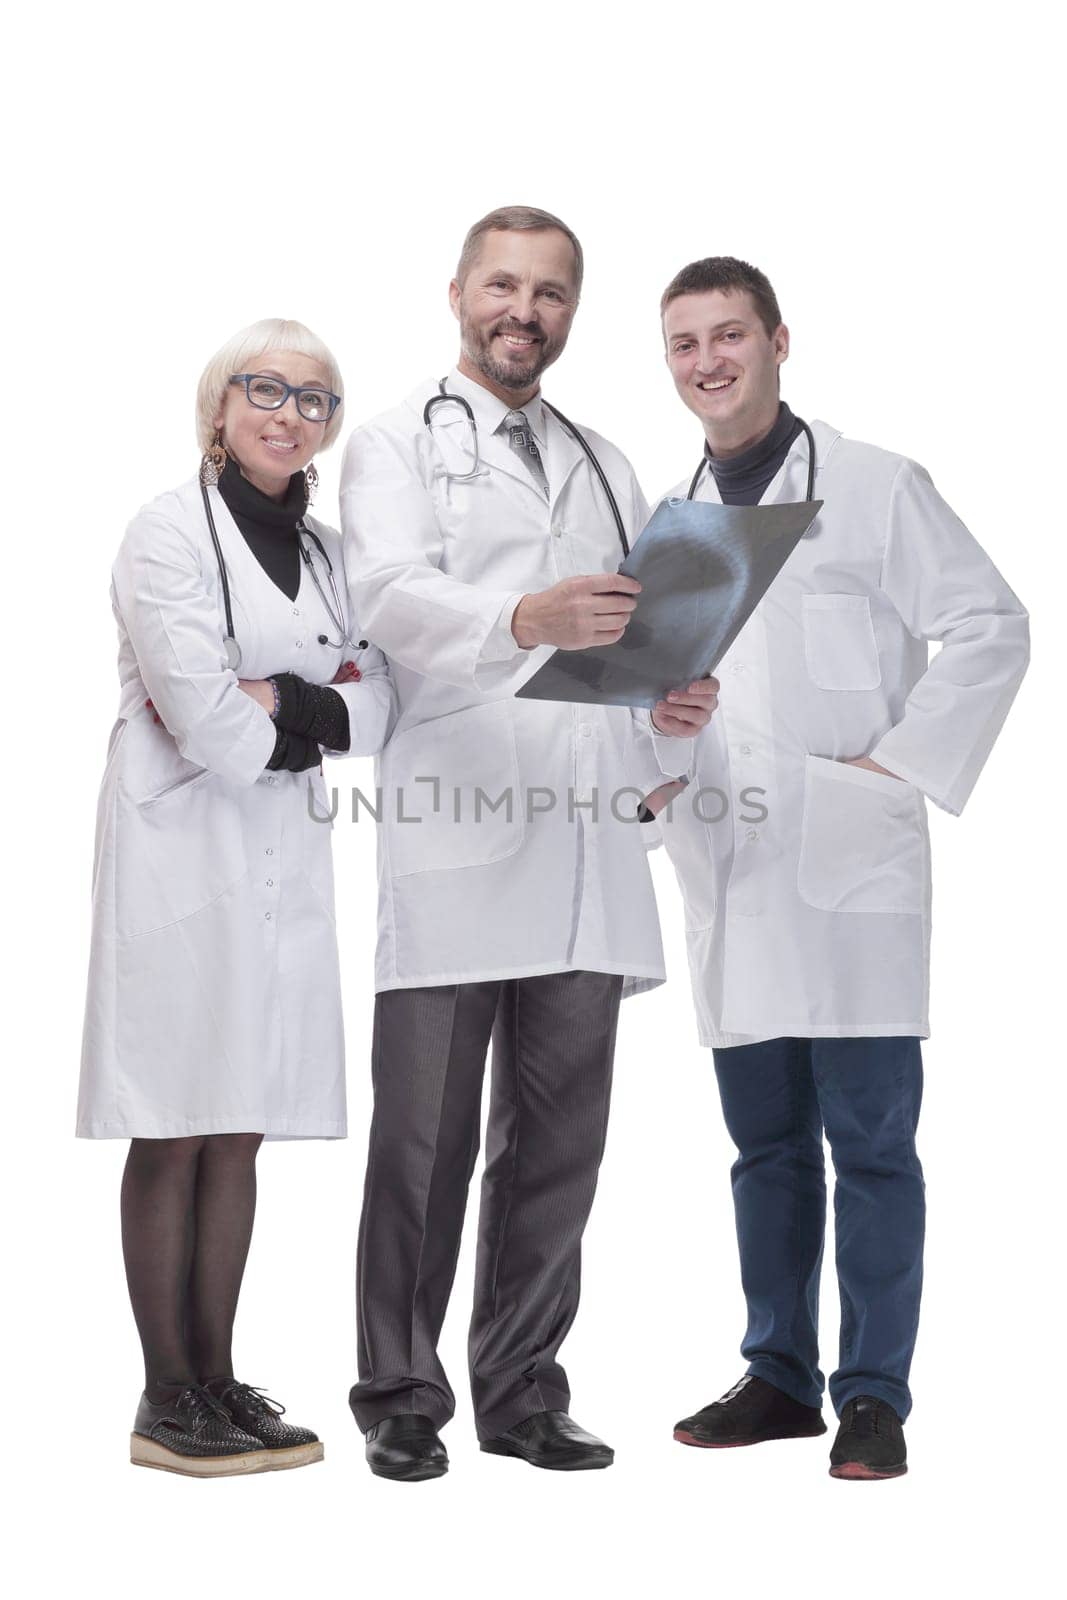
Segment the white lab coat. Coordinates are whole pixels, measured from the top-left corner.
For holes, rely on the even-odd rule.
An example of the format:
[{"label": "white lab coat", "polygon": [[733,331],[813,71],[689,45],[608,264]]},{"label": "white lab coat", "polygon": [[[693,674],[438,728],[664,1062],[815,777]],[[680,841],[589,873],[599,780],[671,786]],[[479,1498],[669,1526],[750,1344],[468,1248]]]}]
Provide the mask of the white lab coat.
[{"label": "white lab coat", "polygon": [[[1009,709],[1028,662],[1028,615],[987,556],[938,494],[925,470],[906,458],[849,439],[816,421],[816,497],[826,504],[717,669],[722,686],[719,709],[696,746],[694,779],[659,822],[682,889],[691,976],[702,1044],[728,1046],[779,1037],[929,1035],[930,862],[924,796],[955,815],[961,811]],[[801,501],[806,489],[807,442],[801,433],[762,502]],[[868,755],[899,779],[846,765],[844,759]],[[711,471],[704,472],[696,499],[719,501]],[[943,646],[929,662],[928,640]],[[671,492],[684,497],[688,479]]]},{"label": "white lab coat", "polygon": [[[92,935],[77,1132],[88,1137],[163,1137],[259,1130],[269,1138],[343,1136],[346,1130],[342,1015],[335,934],[330,827],[309,817],[309,781],[321,816],[328,813],[322,771],[267,773],[277,731],[269,715],[242,691],[225,661],[223,590],[196,480],[146,505],[129,525],[112,571],[112,603],[119,630],[120,703],[99,798],[93,888]],[[209,490],[228,575],[243,678],[290,670],[315,684],[327,683],[351,652],[320,645],[317,634],[338,638],[305,566],[295,601],[272,583],[247,545],[217,490]],[[385,659],[372,647],[360,659],[363,681],[339,687],[349,709],[352,755],[380,750],[391,713],[391,689]],[[308,519],[333,561],[341,604],[347,599],[340,540],[332,530]],[[317,574],[329,594],[324,566],[316,551]],[[143,704],[152,698],[163,724]]]},{"label": "white lab coat", "polygon": [[[526,410],[540,430],[550,501],[496,429],[509,407],[454,370],[447,379],[449,392],[464,395],[475,410],[484,472],[471,483],[445,476],[470,469],[470,428],[459,405],[440,409],[430,438],[422,410],[438,384],[427,381],[402,405],[353,432],[345,451],[340,508],[355,609],[390,661],[400,706],[396,728],[380,759],[378,990],[517,977],[577,969],[624,974],[627,994],[649,988],[665,978],[658,922],[640,824],[615,820],[611,801],[629,786],[643,793],[686,764],[677,740],[651,736],[646,712],[513,699],[515,691],[551,653],[548,647],[523,652],[510,631],[518,599],[570,576],[615,570],[623,556],[606,497],[578,442],[536,402]],[[611,443],[583,429],[612,484],[631,540],[645,523],[647,508],[629,463]],[[636,816],[636,793],[613,800],[618,813]],[[511,797],[494,812],[477,799],[479,788],[492,802]]]}]

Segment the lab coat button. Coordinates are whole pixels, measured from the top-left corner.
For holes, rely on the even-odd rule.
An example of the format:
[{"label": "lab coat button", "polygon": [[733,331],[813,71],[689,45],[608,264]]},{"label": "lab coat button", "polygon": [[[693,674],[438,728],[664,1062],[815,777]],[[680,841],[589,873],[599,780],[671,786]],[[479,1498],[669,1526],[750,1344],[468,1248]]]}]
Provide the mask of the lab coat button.
[{"label": "lab coat button", "polygon": [[746,836],[750,841],[754,841],[758,840],[759,836],[758,830],[751,828],[747,832]]},{"label": "lab coat button", "polygon": [[292,611],[292,616],[299,616],[300,614],[299,608],[293,606]]},{"label": "lab coat button", "polygon": [[268,856],[272,856],[274,852],[272,847],[267,847],[265,852]]},{"label": "lab coat button", "polygon": [[738,675],[744,672],[744,666],[740,663],[734,663],[731,668],[731,670],[734,675]]},{"label": "lab coat button", "polygon": [[276,785],[277,781],[276,777],[272,775],[267,777],[267,781],[268,785],[272,786]]},{"label": "lab coat button", "polygon": [[268,878],[266,881],[266,887],[273,887],[274,883],[273,879]]},{"label": "lab coat button", "polygon": [[740,753],[745,756],[750,756],[752,752],[751,745],[744,744],[739,747]]},{"label": "lab coat button", "polygon": [[303,641],[298,639],[294,642],[296,643],[296,648],[303,648]]},{"label": "lab coat button", "polygon": [[580,734],[584,737],[590,737],[592,733],[592,727],[588,724],[582,724],[580,727]]},{"label": "lab coat button", "polygon": [[272,914],[269,910],[265,914],[265,920],[271,920]]}]

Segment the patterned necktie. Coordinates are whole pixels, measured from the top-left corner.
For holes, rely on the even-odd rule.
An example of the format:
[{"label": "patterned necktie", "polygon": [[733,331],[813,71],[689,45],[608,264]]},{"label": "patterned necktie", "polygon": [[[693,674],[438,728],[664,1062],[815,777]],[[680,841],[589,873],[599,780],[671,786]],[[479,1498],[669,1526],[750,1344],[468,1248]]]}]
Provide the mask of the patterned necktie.
[{"label": "patterned necktie", "polygon": [[513,410],[508,413],[500,426],[508,429],[510,446],[520,457],[532,477],[548,499],[549,485],[540,453],[524,412],[520,410]]}]

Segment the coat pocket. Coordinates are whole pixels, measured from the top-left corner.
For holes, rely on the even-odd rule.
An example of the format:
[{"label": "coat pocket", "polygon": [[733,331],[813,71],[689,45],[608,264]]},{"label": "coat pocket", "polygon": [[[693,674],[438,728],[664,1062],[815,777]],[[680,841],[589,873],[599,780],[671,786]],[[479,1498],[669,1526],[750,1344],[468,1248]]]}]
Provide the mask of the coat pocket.
[{"label": "coat pocket", "polygon": [[434,870],[446,870],[487,865],[518,851],[524,839],[524,797],[520,785],[516,742],[510,704],[498,700],[459,710],[407,729],[389,742],[383,756],[383,801],[389,872],[393,878]]},{"label": "coat pocket", "polygon": [[817,687],[831,691],[867,691],[877,688],[881,682],[881,671],[869,600],[866,595],[842,593],[807,593],[802,596],[805,655],[809,677]]},{"label": "coat pocket", "polygon": [[131,722],[116,748],[115,765],[104,782],[113,784],[111,810],[113,816],[116,932],[120,938],[135,938],[194,916],[246,875],[247,866],[240,806],[221,777],[182,758],[170,736],[142,720]]},{"label": "coat pocket", "polygon": [[[683,903],[684,927],[687,932],[698,932],[712,926],[715,921],[719,896],[720,869],[715,857],[711,811],[707,821],[693,809],[689,791],[684,791],[675,802],[675,813],[671,820],[662,824],[662,836],[676,876]],[[709,798],[708,805],[713,806],[715,801]]]},{"label": "coat pocket", "polygon": [[302,867],[304,878],[332,918],[336,915],[332,852],[333,809],[335,797],[333,786],[328,786],[321,769],[315,768],[303,775],[304,783],[301,794]]},{"label": "coat pocket", "polygon": [[181,791],[185,791],[202,783],[211,776],[209,769],[197,769],[181,775],[136,802],[138,809],[143,811],[172,796]]},{"label": "coat pocket", "polygon": [[920,914],[925,908],[929,878],[928,839],[921,793],[911,784],[841,762],[808,755],[797,884],[801,899],[816,909],[839,912]]}]

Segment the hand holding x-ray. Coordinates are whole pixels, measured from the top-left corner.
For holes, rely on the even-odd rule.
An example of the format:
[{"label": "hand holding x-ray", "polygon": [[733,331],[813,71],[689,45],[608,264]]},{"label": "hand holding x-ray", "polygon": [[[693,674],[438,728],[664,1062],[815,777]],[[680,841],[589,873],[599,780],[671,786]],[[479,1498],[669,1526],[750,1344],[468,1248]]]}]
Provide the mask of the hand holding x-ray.
[{"label": "hand holding x-ray", "polygon": [[517,642],[525,649],[547,644],[570,651],[617,642],[624,632],[635,606],[640,584],[620,574],[605,573],[579,576],[563,580],[546,590],[525,595],[515,609],[512,620],[512,632]]}]

